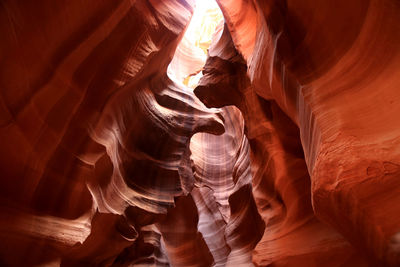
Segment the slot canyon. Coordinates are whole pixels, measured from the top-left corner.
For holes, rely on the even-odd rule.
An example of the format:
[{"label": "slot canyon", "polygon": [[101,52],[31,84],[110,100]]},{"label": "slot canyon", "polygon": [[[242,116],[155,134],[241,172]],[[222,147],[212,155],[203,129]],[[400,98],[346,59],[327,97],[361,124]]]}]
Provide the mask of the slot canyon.
[{"label": "slot canyon", "polygon": [[192,266],[347,267],[400,267],[400,0],[186,0],[23,0],[1,0],[0,8],[0,266]]}]

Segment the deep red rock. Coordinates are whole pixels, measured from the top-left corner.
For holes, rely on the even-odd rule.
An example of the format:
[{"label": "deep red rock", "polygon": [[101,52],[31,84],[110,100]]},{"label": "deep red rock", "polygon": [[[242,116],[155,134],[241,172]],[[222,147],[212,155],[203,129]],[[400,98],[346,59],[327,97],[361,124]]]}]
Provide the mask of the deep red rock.
[{"label": "deep red rock", "polygon": [[[218,26],[203,67],[205,47],[194,47],[184,36],[195,6],[194,1],[161,0],[111,1],[3,1],[0,5],[0,226],[0,266],[124,266],[141,265],[170,266],[400,266],[400,135],[398,130],[400,123],[400,36],[399,3],[395,0],[345,0],[301,1],[217,0],[225,20]],[[194,91],[186,85],[188,77],[198,75],[203,76]]]}]

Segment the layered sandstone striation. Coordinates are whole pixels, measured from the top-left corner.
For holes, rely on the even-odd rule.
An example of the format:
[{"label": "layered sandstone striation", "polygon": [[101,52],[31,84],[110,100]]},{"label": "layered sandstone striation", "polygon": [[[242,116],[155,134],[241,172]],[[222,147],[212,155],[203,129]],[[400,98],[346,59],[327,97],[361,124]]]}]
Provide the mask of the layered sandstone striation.
[{"label": "layered sandstone striation", "polygon": [[365,261],[347,241],[337,231],[318,220],[314,215],[311,204],[311,192],[310,181],[301,145],[298,128],[273,100],[266,100],[257,95],[246,74],[246,63],[235,48],[226,24],[215,36],[214,42],[209,51],[209,57],[203,70],[204,74],[194,92],[203,102],[210,106],[220,107],[227,105],[235,105],[240,109],[244,116],[246,127],[246,135],[249,140],[251,153],[252,178],[253,192],[257,209],[265,223],[265,230],[262,238],[254,250],[253,260],[257,265],[266,266],[273,264],[280,266],[320,266],[330,257],[330,266],[366,266]]},{"label": "layered sandstone striation", "polygon": [[[217,0],[225,20],[213,4],[202,12],[214,21],[206,21],[194,13],[196,3],[190,0],[82,1],[3,1],[0,5],[0,190],[0,265],[9,266],[330,266],[400,266],[400,134],[398,128],[400,124],[400,38],[399,3],[395,0],[317,1],[299,1]],[[199,30],[190,25],[198,19],[204,27]],[[212,39],[199,34],[215,31]]]},{"label": "layered sandstone striation", "polygon": [[[396,1],[358,1],[350,3],[343,1],[324,1],[316,3],[309,1],[221,1],[220,5],[236,48],[244,58],[250,82],[256,95],[266,100],[275,102],[278,109],[285,114],[299,130],[300,139],[311,184],[311,196],[313,211],[317,218],[336,230],[358,250],[362,252],[371,264],[377,266],[386,265],[399,266],[398,234],[400,224],[399,207],[399,167],[400,154],[398,149],[399,135],[397,127],[400,106],[396,104],[398,100],[399,72],[399,24],[396,17],[400,7]],[[265,257],[256,253],[256,259]],[[251,115],[250,121],[258,116]]]},{"label": "layered sandstone striation", "polygon": [[166,75],[167,68],[193,11],[192,2],[176,1],[125,1],[117,3],[56,3],[44,1],[39,4],[35,2],[21,4],[10,2],[3,3],[1,8],[2,54],[1,83],[2,87],[1,168],[2,211],[1,236],[1,261],[7,265],[33,265],[51,262],[64,265],[90,264],[107,265],[126,260],[118,258],[119,254],[127,254],[126,250],[146,250],[127,257],[129,264],[145,257],[154,261],[168,263],[161,242],[161,230],[151,226],[174,205],[174,198],[189,193],[193,188],[194,180],[190,164],[189,142],[192,135],[202,130],[219,135],[224,131],[219,111],[210,111],[189,91],[169,79]]}]

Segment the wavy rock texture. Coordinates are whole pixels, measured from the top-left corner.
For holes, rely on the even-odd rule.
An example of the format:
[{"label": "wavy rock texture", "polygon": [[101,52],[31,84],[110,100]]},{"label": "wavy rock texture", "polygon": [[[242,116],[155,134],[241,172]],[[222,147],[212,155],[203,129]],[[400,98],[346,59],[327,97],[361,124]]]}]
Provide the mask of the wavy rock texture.
[{"label": "wavy rock texture", "polygon": [[399,266],[398,234],[400,223],[398,199],[399,195],[399,152],[397,146],[399,135],[397,128],[399,110],[397,89],[399,84],[399,22],[395,19],[400,7],[396,1],[358,1],[350,3],[343,1],[324,1],[316,3],[309,1],[228,1],[220,0],[220,4],[235,46],[245,59],[251,84],[257,95],[276,104],[300,130],[300,138],[311,183],[311,195],[313,210],[317,217],[337,230],[356,248],[366,254],[372,265]]},{"label": "wavy rock texture", "polygon": [[199,211],[199,230],[203,235],[213,257],[216,266],[244,266],[251,265],[251,254],[252,250],[261,237],[264,225],[256,209],[251,189],[251,182],[252,178],[249,159],[249,143],[244,134],[244,123],[241,113],[237,108],[231,106],[222,108],[222,114],[224,118],[225,133],[219,136],[203,133],[198,133],[192,138],[190,146],[194,168],[194,174],[198,189],[193,190],[192,194]]},{"label": "wavy rock texture", "polygon": [[[3,41],[1,50],[4,66],[1,70],[2,98],[1,184],[3,209],[1,259],[6,265],[28,265],[51,262],[67,265],[109,265],[131,246],[149,246],[141,227],[152,224],[165,212],[174,205],[174,197],[189,193],[194,183],[188,152],[190,138],[195,132],[206,131],[219,134],[224,131],[220,115],[206,109],[192,93],[175,84],[165,76],[167,67],[192,13],[192,2],[126,1],[118,3],[69,3],[52,3],[44,1],[40,4],[27,2],[23,5],[10,2],[3,3],[1,10]],[[151,248],[155,261],[168,262],[162,248],[158,249]],[[144,256],[139,253],[132,261]],[[158,235],[158,245],[162,238]]]},{"label": "wavy rock texture", "polygon": [[[226,22],[218,25],[208,52],[209,38],[198,38],[194,41],[185,35],[212,31],[217,23],[213,21],[201,31],[192,31],[189,22],[193,15],[195,3],[189,0],[69,1],[4,1],[0,3],[0,181],[0,265],[9,266],[345,266],[400,266],[400,152],[399,148],[400,22],[398,18],[400,4],[395,0],[345,0],[299,1],[217,0]],[[204,14],[215,19],[221,16],[214,10]]]},{"label": "wavy rock texture", "polygon": [[[215,35],[215,39],[209,51],[209,57],[203,71],[204,75],[195,91],[201,100],[209,105],[218,107],[233,104],[240,108],[244,115],[247,128],[247,136],[251,144],[253,175],[253,192],[257,208],[265,223],[266,227],[262,238],[255,249],[253,261],[258,265],[265,266],[272,264],[280,266],[293,266],[297,265],[312,266],[320,266],[328,258],[335,259],[330,261],[330,266],[364,266],[365,264],[361,258],[344,238],[334,230],[319,221],[315,217],[311,207],[310,182],[301,146],[298,130],[294,124],[279,108],[274,101],[267,101],[256,95],[254,89],[247,78],[245,62],[235,49],[228,29],[226,26]],[[226,88],[230,90],[228,98]]]}]

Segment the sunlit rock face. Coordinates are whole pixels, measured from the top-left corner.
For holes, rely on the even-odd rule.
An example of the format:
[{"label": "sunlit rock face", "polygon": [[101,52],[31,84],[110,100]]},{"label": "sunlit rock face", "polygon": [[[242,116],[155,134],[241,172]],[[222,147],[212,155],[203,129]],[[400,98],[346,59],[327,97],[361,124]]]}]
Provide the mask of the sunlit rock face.
[{"label": "sunlit rock face", "polygon": [[218,2],[181,0],[91,1],[3,1],[0,7],[0,200],[0,266],[350,266],[400,266],[400,134],[398,129],[400,124],[400,36],[399,3],[395,0],[345,0],[301,1],[216,0]]},{"label": "sunlit rock face", "polygon": [[212,38],[217,26],[223,22],[223,15],[217,4],[214,0],[196,1],[194,13],[182,39],[177,48],[168,69],[168,73],[171,78],[191,88],[194,88],[197,84],[202,75],[201,71],[206,61],[208,47],[210,46]]},{"label": "sunlit rock face", "polygon": [[174,206],[174,198],[188,194],[194,186],[194,178],[190,162],[189,143],[191,135],[203,131],[218,134],[224,133],[221,114],[207,109],[193,94],[167,77],[166,70],[193,12],[193,3],[182,1],[125,1],[117,3],[56,3],[43,1],[39,3],[3,3],[1,8],[2,54],[1,82],[2,86],[1,171],[2,212],[0,260],[6,265],[31,265],[52,263],[66,265],[109,265],[120,262],[131,264],[136,261],[169,263],[162,240],[163,228],[150,227]]},{"label": "sunlit rock face", "polygon": [[[285,114],[299,130],[301,143],[311,184],[311,198],[313,211],[317,218],[337,231],[368,259],[373,266],[399,266],[398,232],[400,228],[399,175],[400,152],[397,148],[400,139],[398,130],[400,105],[396,104],[399,98],[398,90],[399,82],[399,22],[396,18],[400,7],[396,1],[321,1],[317,3],[309,1],[229,1],[219,0],[220,5],[236,48],[244,58],[253,92],[259,97],[275,103],[278,109]],[[257,253],[262,249],[261,242],[255,251],[254,261],[263,264],[264,253]],[[265,165],[265,156],[261,161]]]},{"label": "sunlit rock face", "polygon": [[274,101],[266,100],[257,95],[246,74],[246,65],[244,60],[235,48],[226,24],[222,30],[216,34],[209,52],[209,57],[203,70],[204,74],[194,92],[206,105],[219,107],[229,105],[236,105],[243,113],[246,126],[246,135],[250,143],[253,193],[257,209],[265,224],[265,229],[262,237],[253,251],[253,262],[261,266],[267,266],[273,264],[280,266],[318,266],[330,259],[329,266],[366,266],[365,260],[337,231],[318,220],[314,215],[311,204],[310,180],[305,162],[300,140],[299,131],[295,124],[281,111]]}]

